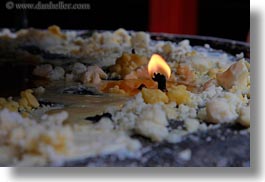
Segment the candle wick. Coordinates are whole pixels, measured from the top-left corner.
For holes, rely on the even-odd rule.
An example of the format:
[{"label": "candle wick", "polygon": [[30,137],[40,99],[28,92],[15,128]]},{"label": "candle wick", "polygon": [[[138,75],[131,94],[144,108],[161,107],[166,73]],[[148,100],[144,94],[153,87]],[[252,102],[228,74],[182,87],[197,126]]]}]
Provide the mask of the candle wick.
[{"label": "candle wick", "polygon": [[157,82],[158,82],[158,89],[159,89],[164,92],[167,92],[166,83],[166,77],[162,74],[158,73],[154,73],[154,77],[152,77],[153,80]]}]

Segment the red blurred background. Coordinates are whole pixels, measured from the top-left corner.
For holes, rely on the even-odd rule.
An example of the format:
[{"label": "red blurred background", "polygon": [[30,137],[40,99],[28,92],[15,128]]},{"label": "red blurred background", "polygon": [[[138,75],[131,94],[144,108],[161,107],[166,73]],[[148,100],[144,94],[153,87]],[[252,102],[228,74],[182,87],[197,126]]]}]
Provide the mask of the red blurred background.
[{"label": "red blurred background", "polygon": [[152,32],[162,32],[182,34],[197,34],[198,4],[198,0],[151,0],[149,6],[150,6],[149,21],[149,30]]}]

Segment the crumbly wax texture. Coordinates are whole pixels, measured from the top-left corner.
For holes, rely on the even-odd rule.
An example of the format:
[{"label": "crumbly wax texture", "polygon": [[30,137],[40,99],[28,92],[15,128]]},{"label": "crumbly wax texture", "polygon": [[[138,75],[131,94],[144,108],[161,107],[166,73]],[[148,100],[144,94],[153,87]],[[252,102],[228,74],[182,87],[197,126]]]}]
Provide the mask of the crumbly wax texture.
[{"label": "crumbly wax texture", "polygon": [[19,113],[10,111],[7,109],[2,109],[0,113],[0,165],[33,166],[42,166],[50,164],[60,165],[66,160],[70,160],[96,156],[100,155],[115,154],[121,157],[136,157],[140,155],[138,152],[141,146],[140,142],[130,138],[126,132],[114,130],[113,125],[108,119],[102,119],[98,124],[91,126],[84,126],[74,125],[76,126],[64,125],[63,122],[68,118],[68,113],[64,111],[53,115],[43,115],[40,121],[28,118],[23,118]]},{"label": "crumbly wax texture", "polygon": [[[112,115],[108,117],[102,117],[95,123],[87,121],[81,124],[67,113],[65,108],[57,112],[41,114],[35,118],[33,112],[43,107],[34,95],[41,96],[50,91],[47,85],[42,85],[34,90],[29,89],[22,91],[19,98],[0,98],[0,165],[16,166],[43,166],[53,164],[61,164],[63,161],[112,154],[122,157],[137,157],[141,156],[142,143],[131,136],[140,135],[150,139],[153,143],[162,142],[179,143],[183,137],[195,132],[202,131],[206,132],[214,126],[218,127],[221,123],[236,123],[247,129],[250,125],[250,64],[242,52],[235,56],[224,52],[216,51],[207,44],[203,47],[191,46],[189,40],[174,42],[158,40],[152,40],[149,33],[141,32],[127,31],[121,28],[114,31],[96,31],[87,37],[75,31],[62,31],[59,27],[54,25],[45,30],[40,30],[32,28],[20,30],[14,33],[7,29],[0,32],[0,51],[4,57],[7,52],[22,61],[34,63],[35,67],[32,72],[34,78],[56,83],[62,83],[66,85],[72,83],[96,87],[103,94],[128,98],[118,106],[106,107],[105,112]],[[167,81],[167,92],[156,89],[146,68],[153,53],[161,55],[166,61],[170,68],[171,74]],[[185,161],[192,160],[192,153],[190,149],[186,149],[179,154],[179,158]],[[22,51],[31,48],[41,54],[30,54],[30,51]],[[9,61],[10,56],[0,58],[0,61]],[[106,83],[111,83],[107,89],[102,89]],[[56,59],[50,59],[46,56],[54,55]],[[175,129],[172,125],[179,125]],[[141,85],[141,81],[146,83]]]}]

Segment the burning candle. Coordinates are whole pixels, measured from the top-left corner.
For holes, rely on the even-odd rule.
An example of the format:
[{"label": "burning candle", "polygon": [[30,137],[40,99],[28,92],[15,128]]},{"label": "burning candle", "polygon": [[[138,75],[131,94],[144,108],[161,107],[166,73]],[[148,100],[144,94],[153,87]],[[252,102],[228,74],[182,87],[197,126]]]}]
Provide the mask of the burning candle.
[{"label": "burning candle", "polygon": [[[100,90],[104,92],[111,92],[115,93],[119,92],[119,91],[132,96],[138,93],[144,88],[153,89],[158,87],[161,91],[166,92],[167,91],[166,84],[171,75],[171,70],[169,66],[166,62],[161,56],[157,54],[153,54],[147,65],[147,73],[145,69],[141,70],[143,71],[140,75],[135,75],[135,78],[115,81],[108,81],[102,84]],[[171,83],[167,83],[171,85],[175,83]],[[135,74],[138,74],[138,72],[135,72]],[[142,74],[143,72],[146,74]],[[154,83],[157,82],[158,84]],[[151,76],[152,80],[150,78]]]},{"label": "burning candle", "polygon": [[152,79],[158,83],[158,89],[159,89],[164,92],[167,91],[166,84],[166,79],[169,79],[171,74],[171,70],[169,66],[166,62],[161,56],[157,54],[153,54],[148,64],[148,72]]}]

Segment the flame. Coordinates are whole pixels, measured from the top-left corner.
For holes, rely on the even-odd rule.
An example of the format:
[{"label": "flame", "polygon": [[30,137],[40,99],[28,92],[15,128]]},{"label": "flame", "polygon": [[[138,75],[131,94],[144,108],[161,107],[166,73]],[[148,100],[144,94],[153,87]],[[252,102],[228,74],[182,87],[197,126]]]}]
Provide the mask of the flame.
[{"label": "flame", "polygon": [[159,73],[164,75],[168,79],[169,79],[171,74],[171,70],[169,66],[166,62],[161,56],[157,54],[153,54],[148,64],[148,72],[151,77],[153,77],[154,73]]}]

